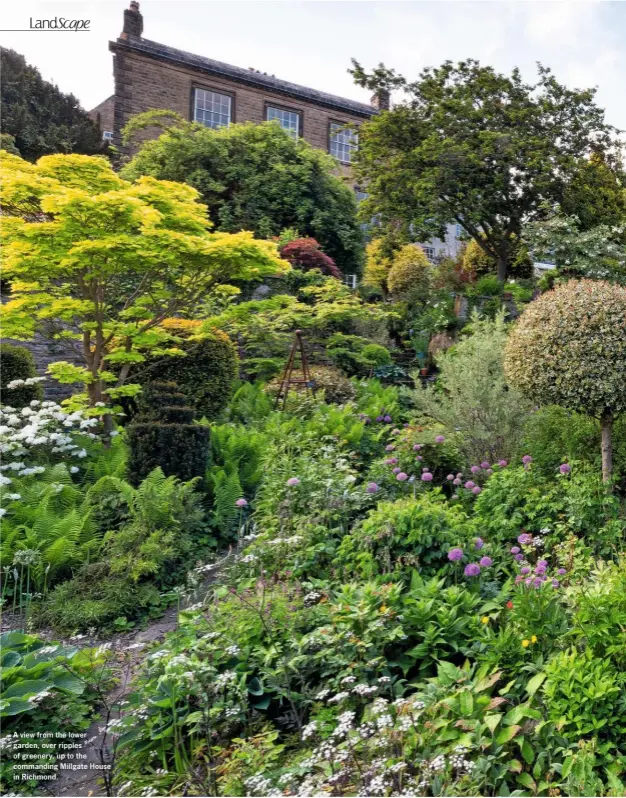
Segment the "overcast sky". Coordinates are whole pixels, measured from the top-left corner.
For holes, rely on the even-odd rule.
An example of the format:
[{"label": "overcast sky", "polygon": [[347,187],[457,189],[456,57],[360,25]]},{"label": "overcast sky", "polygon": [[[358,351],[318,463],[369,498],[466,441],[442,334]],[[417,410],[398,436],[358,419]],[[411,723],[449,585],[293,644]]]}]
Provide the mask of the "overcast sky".
[{"label": "overcast sky", "polygon": [[[626,2],[506,2],[379,0],[370,2],[342,0],[230,0],[221,3],[208,0],[140,0],[146,38],[243,67],[252,67],[297,83],[367,102],[368,92],[353,85],[347,69],[353,56],[368,68],[382,62],[413,78],[425,66],[436,65],[447,59],[459,60],[472,57],[506,72],[517,65],[528,80],[534,79],[537,60],[551,67],[559,80],[574,88],[598,86],[597,100],[607,111],[607,122],[626,130]],[[96,2],[21,1],[3,4],[1,28],[28,28],[31,20],[58,17],[91,19],[91,32],[0,32],[0,44],[15,49],[65,92],[73,92],[88,110],[113,92],[112,59],[107,43],[121,32],[123,11],[129,0],[100,0]]]}]

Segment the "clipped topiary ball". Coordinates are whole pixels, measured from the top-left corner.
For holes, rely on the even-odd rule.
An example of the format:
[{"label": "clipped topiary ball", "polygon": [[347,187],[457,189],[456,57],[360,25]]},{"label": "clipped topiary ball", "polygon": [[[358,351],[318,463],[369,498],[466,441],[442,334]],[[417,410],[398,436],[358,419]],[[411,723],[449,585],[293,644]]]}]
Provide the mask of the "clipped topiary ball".
[{"label": "clipped topiary ball", "polygon": [[405,297],[411,295],[421,295],[427,293],[430,283],[430,274],[432,267],[424,251],[419,245],[410,244],[403,247],[395,256],[387,279],[387,283],[390,293],[397,297]]},{"label": "clipped topiary ball", "polygon": [[572,280],[543,295],[528,306],[514,327],[505,348],[505,369],[508,380],[533,402],[540,405],[555,404],[600,419],[602,430],[603,477],[608,480],[611,474],[611,430],[613,418],[626,411],[626,288],[606,282],[589,280]]},{"label": "clipped topiary ball", "polygon": [[37,376],[34,358],[31,352],[26,348],[3,342],[0,346],[0,386],[3,404],[20,409],[26,406],[33,400],[42,400],[44,395],[43,388],[40,383],[25,385],[10,389],[5,386],[16,380],[25,380]]}]

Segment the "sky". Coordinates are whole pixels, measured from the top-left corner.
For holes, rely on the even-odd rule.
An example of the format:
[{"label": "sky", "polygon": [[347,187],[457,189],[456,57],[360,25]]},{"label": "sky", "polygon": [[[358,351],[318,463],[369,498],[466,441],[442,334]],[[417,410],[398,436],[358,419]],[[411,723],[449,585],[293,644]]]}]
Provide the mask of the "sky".
[{"label": "sky", "polygon": [[[521,2],[458,0],[352,0],[140,0],[146,38],[243,67],[251,67],[303,85],[368,103],[368,92],[354,85],[347,71],[353,56],[368,69],[382,62],[413,80],[424,67],[471,57],[506,73],[517,65],[528,82],[536,78],[536,61],[550,67],[559,81],[576,88],[598,87],[597,102],[606,109],[606,121],[626,131],[626,0],[601,2],[537,0]],[[95,2],[46,0],[3,3],[0,29],[29,28],[30,20],[55,18],[90,19],[90,32],[0,31],[0,45],[15,49],[65,92],[72,92],[88,110],[113,93],[112,57],[107,44],[121,33],[123,11],[129,0],[99,0]]]}]

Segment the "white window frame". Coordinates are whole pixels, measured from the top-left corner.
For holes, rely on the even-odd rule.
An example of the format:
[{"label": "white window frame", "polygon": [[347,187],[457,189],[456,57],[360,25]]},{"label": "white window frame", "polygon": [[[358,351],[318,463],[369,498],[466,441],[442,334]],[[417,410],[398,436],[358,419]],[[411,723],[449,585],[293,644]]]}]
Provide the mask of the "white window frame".
[{"label": "white window frame", "polygon": [[[266,121],[278,121],[280,127],[291,135],[294,139],[298,139],[302,135],[301,130],[301,113],[295,110],[283,107],[270,103],[266,103],[265,112]],[[295,128],[290,124],[295,118]],[[270,116],[270,112],[274,112],[274,116]],[[286,119],[281,115],[285,115],[289,118]]]},{"label": "white window frame", "polygon": [[232,120],[233,98],[231,94],[222,93],[208,88],[195,87],[193,95],[194,101],[194,121],[198,122],[212,129],[217,129],[221,127],[228,127]]},{"label": "white window frame", "polygon": [[358,127],[349,127],[348,123],[335,122],[331,121],[329,124],[329,153],[343,164],[351,164],[353,161],[353,155],[358,149]]},{"label": "white window frame", "polygon": [[434,247],[428,246],[422,246],[422,248],[425,254],[429,261],[433,262],[435,258],[436,255],[436,251]]},{"label": "white window frame", "polygon": [[356,290],[357,286],[357,274],[343,274],[343,282],[346,286],[352,290]]},{"label": "white window frame", "polygon": [[112,142],[113,140],[113,131],[104,130],[102,133],[102,139],[103,141]]}]

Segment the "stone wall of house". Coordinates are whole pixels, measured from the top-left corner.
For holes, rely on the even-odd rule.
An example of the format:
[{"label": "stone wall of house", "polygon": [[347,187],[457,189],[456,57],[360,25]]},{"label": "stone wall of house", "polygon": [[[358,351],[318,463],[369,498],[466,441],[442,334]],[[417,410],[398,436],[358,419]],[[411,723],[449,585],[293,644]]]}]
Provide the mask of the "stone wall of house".
[{"label": "stone wall of house", "polygon": [[[167,63],[135,52],[124,51],[123,47],[115,51],[114,60],[115,93],[114,128],[114,143],[120,145],[119,131],[133,115],[149,110],[166,109],[174,111],[187,119],[193,119],[193,92],[196,87],[232,95],[232,121],[261,123],[266,120],[266,108],[268,104],[284,109],[295,111],[301,114],[301,134],[305,140],[317,148],[328,152],[330,123],[335,122],[356,127],[364,121],[362,117],[320,106],[298,99],[285,97],[268,89],[244,85],[224,77],[213,76],[186,66]],[[144,138],[152,138],[160,132],[156,130],[144,131]],[[349,175],[349,167],[342,166],[343,173]],[[142,139],[138,135],[136,147]]]},{"label": "stone wall of house", "polygon": [[0,342],[13,344],[28,349],[33,355],[38,376],[47,376],[46,381],[42,383],[46,399],[59,402],[82,388],[80,385],[63,385],[50,378],[47,374],[48,364],[63,360],[76,364],[81,365],[80,355],[73,342],[63,341],[55,341],[38,332],[32,341],[25,341],[2,338]]},{"label": "stone wall of house", "polygon": [[89,112],[89,116],[99,125],[101,131],[109,131],[113,132],[114,127],[114,116],[115,96],[112,95],[98,105]]}]

